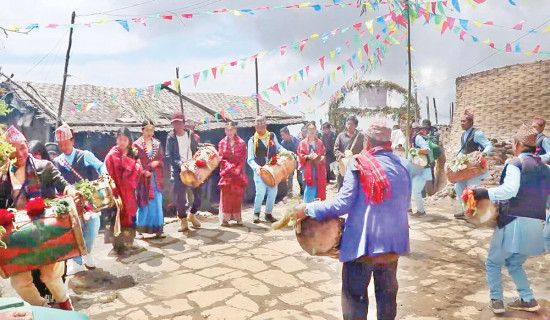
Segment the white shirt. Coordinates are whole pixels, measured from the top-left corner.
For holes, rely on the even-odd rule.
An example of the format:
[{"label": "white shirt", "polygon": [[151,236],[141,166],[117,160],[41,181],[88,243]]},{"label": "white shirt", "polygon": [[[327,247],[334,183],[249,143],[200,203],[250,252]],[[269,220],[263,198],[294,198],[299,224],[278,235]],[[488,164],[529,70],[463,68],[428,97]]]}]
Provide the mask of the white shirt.
[{"label": "white shirt", "polygon": [[391,136],[392,148],[395,149],[400,143],[404,149],[405,146],[406,144],[406,137],[400,129],[396,129],[398,130],[392,130]]},{"label": "white shirt", "polygon": [[180,159],[182,163],[192,159],[191,144],[190,135],[186,132],[181,136],[176,135],[177,140],[179,149]]}]

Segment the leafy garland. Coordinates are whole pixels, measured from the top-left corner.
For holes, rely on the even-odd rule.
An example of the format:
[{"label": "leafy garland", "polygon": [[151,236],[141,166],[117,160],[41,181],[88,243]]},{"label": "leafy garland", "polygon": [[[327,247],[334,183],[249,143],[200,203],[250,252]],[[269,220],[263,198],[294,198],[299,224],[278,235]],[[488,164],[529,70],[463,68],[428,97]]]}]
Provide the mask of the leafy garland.
[{"label": "leafy garland", "polygon": [[[375,80],[369,80],[367,81],[358,81],[353,83],[346,88],[346,93],[339,92],[336,96],[332,98],[329,107],[329,121],[334,128],[339,132],[343,127],[345,118],[350,115],[356,115],[363,116],[371,114],[378,114],[389,115],[393,114],[395,118],[406,119],[408,99],[408,91],[404,88],[397,84],[389,81]],[[356,107],[348,108],[342,108],[341,106],[345,100],[348,93],[367,88],[386,88],[390,92],[395,92],[403,96],[404,100],[403,104],[398,107],[392,107],[388,106],[373,108],[360,108]],[[419,104],[414,99],[411,104],[410,117],[412,119],[419,108]]]},{"label": "leafy garland", "polygon": [[70,206],[69,202],[65,199],[61,198],[56,198],[58,199],[46,199],[45,202],[46,204],[48,209],[52,211],[56,214],[56,217],[60,217],[69,213],[70,211]]},{"label": "leafy garland", "polygon": [[90,181],[87,179],[83,179],[75,184],[75,188],[82,193],[84,197],[88,202],[93,203],[94,199],[94,195],[97,191],[98,189],[97,184],[92,181]]},{"label": "leafy garland", "polygon": [[0,226],[0,247],[4,248],[5,250],[7,247],[7,246],[1,239],[6,233],[6,229],[2,226]]}]

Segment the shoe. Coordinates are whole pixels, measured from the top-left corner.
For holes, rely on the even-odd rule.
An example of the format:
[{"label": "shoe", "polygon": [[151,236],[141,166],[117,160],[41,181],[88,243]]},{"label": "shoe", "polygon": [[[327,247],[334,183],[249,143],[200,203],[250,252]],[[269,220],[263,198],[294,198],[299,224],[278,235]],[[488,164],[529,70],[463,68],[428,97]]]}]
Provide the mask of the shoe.
[{"label": "shoe", "polygon": [[192,223],[193,227],[198,228],[202,225],[201,224],[197,218],[196,218],[195,214],[190,214],[188,218],[188,222],[189,221]]},{"label": "shoe", "polygon": [[81,257],[84,265],[87,268],[85,269],[91,270],[96,268],[96,264],[94,259],[92,255],[91,254],[87,254]]},{"label": "shoe", "polygon": [[532,299],[528,302],[524,301],[520,298],[516,298],[514,302],[507,304],[507,308],[514,310],[532,312],[538,311],[540,308],[540,306],[535,299]]},{"label": "shoe", "polygon": [[242,226],[243,225],[242,220],[243,219],[239,219],[237,220],[235,225],[240,226]]},{"label": "shoe", "polygon": [[226,221],[222,221],[221,224],[222,227],[228,227],[229,225],[230,224]]},{"label": "shoe", "polygon": [[81,264],[79,264],[72,259],[67,261],[67,275],[72,275],[85,271],[85,267]]},{"label": "shoe", "polygon": [[460,213],[454,214],[454,217],[457,219],[466,220],[466,217],[464,213],[462,212]]},{"label": "shoe", "polygon": [[410,216],[415,217],[422,217],[426,215],[426,212],[420,212],[418,211],[414,213],[412,213],[412,210],[409,214]]},{"label": "shoe", "polygon": [[489,304],[488,308],[493,311],[494,314],[502,314],[506,312],[503,301],[501,300],[491,300],[489,303]]},{"label": "shoe", "polygon": [[178,228],[177,232],[185,232],[189,230],[188,223],[188,222],[187,218],[182,218],[181,220],[181,224],[180,228]]},{"label": "shoe", "polygon": [[166,236],[163,232],[159,232],[158,234],[157,232],[153,238],[156,239],[161,239],[166,238]]},{"label": "shoe", "polygon": [[271,215],[273,214],[266,214],[265,218],[267,222],[271,222],[272,223],[277,221],[278,220]]},{"label": "shoe", "polygon": [[69,297],[66,301],[59,303],[59,308],[63,310],[72,311],[74,311],[70,297]]},{"label": "shoe", "polygon": [[253,223],[259,223],[260,221],[260,213],[254,213],[254,216]]}]

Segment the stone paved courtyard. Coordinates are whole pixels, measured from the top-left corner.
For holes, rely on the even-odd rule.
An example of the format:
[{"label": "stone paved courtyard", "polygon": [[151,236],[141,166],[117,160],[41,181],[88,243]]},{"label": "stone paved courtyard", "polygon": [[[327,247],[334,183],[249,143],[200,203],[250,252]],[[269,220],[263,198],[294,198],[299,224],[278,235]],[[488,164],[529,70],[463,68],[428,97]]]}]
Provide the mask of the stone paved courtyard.
[{"label": "stone paved courtyard", "polygon": [[[244,212],[244,226],[219,227],[215,216],[202,216],[203,227],[185,234],[177,233],[177,221],[167,219],[166,232],[167,238],[159,240],[137,240],[142,250],[130,256],[119,258],[111,254],[111,246],[104,244],[101,234],[93,250],[99,267],[95,270],[79,273],[68,280],[75,308],[96,319],[341,319],[340,295],[341,285],[341,264],[334,259],[308,256],[299,246],[292,231],[288,229],[272,231],[267,223],[253,224],[251,208]],[[488,229],[475,229],[462,221],[457,221],[452,217],[453,204],[450,198],[427,204],[428,217],[410,219],[411,255],[400,258],[398,273],[400,288],[398,296],[398,319],[495,319],[487,308],[488,294],[485,279],[484,262],[492,232]],[[544,308],[537,315],[510,313],[500,318],[513,319],[550,319],[550,255],[529,258],[526,269],[536,296]],[[505,297],[510,300],[515,297],[515,291],[507,274],[503,271],[505,282]],[[377,319],[372,285],[369,294],[371,301],[368,319]],[[0,280],[3,296],[15,295],[7,280]],[[274,215],[279,218],[290,205],[282,203],[276,205]],[[328,197],[335,196],[332,189]]]}]

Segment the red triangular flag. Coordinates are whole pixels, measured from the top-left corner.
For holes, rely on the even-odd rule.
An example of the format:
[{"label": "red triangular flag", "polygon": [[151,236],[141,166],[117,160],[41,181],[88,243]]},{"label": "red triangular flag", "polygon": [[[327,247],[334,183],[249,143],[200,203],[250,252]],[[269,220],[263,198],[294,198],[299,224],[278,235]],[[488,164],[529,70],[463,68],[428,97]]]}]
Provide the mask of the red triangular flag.
[{"label": "red triangular flag", "polygon": [[217,67],[214,67],[211,69],[214,79],[216,79],[217,69]]},{"label": "red triangular flag", "polygon": [[540,45],[537,45],[535,49],[534,48],[533,53],[539,53],[540,47]]},{"label": "red triangular flag", "polygon": [[363,24],[362,21],[361,23],[357,23],[352,26],[358,31],[360,30]]},{"label": "red triangular flag", "polygon": [[300,51],[303,51],[303,47],[304,48],[306,44],[309,39],[305,39],[301,41],[300,42]]},{"label": "red triangular flag", "polygon": [[325,57],[324,56],[319,59],[320,63],[322,69],[324,70]]},{"label": "red triangular flag", "polygon": [[281,93],[279,87],[279,85],[277,84],[274,85],[269,88],[274,91],[275,92],[276,92],[280,95]]},{"label": "red triangular flag", "polygon": [[443,33],[447,30],[448,26],[448,22],[446,21],[444,21],[442,26],[441,33],[441,34],[445,34]]},{"label": "red triangular flag", "polygon": [[522,21],[520,22],[513,27],[512,28],[512,29],[517,30],[522,30],[524,22],[525,21]]},{"label": "red triangular flag", "polygon": [[364,47],[363,47],[366,54],[368,56],[369,53],[368,44],[365,44]]}]

